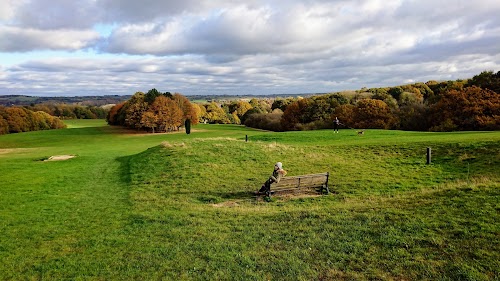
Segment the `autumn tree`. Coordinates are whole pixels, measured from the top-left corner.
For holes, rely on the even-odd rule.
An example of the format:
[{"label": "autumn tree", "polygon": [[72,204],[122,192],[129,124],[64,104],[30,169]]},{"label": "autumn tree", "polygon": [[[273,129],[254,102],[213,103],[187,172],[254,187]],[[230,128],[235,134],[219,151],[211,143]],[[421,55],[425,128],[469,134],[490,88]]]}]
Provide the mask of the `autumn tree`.
[{"label": "autumn tree", "polygon": [[68,111],[72,111],[76,119],[95,119],[98,117],[88,108],[90,107],[72,106],[68,106],[67,109]]},{"label": "autumn tree", "polygon": [[389,129],[396,123],[396,119],[388,106],[385,102],[379,100],[369,99],[362,99],[364,100],[359,100],[354,108],[354,114],[353,127],[358,128],[370,128]]},{"label": "autumn tree", "polygon": [[25,132],[37,130],[58,129],[67,127],[59,118],[52,116],[47,113],[42,111],[34,112],[28,109],[20,107],[0,107],[0,134]]},{"label": "autumn tree", "polygon": [[398,103],[399,106],[406,106],[414,104],[419,104],[423,103],[423,97],[420,93],[408,92],[404,92],[400,95]]},{"label": "autumn tree", "polygon": [[238,119],[242,119],[241,118],[248,110],[252,109],[252,105],[249,102],[245,101],[237,100],[239,101],[233,102],[229,105],[229,111],[232,115],[234,113],[237,115]]},{"label": "autumn tree", "polygon": [[392,110],[397,110],[399,107],[398,101],[391,95],[386,92],[388,91],[377,91],[372,97],[372,99],[380,100],[385,102],[391,109]]},{"label": "autumn tree", "polygon": [[500,129],[500,94],[488,89],[483,89],[473,85],[462,90],[451,90],[442,94],[440,100],[431,108],[433,124],[432,130],[436,131],[459,130],[496,130]]},{"label": "autumn tree", "polygon": [[330,115],[334,112],[335,108],[341,105],[347,103],[347,99],[341,97],[336,95],[323,95],[321,96],[314,96],[306,100],[308,104],[303,120],[307,123],[324,120],[325,121],[330,119]]},{"label": "autumn tree", "polygon": [[7,114],[7,118],[6,119],[8,123],[9,127],[9,132],[12,133],[26,132],[29,131],[29,125],[26,119],[27,115],[26,111],[23,108],[19,107],[10,107],[5,110]]},{"label": "autumn tree", "polygon": [[159,117],[161,118],[163,117],[165,127],[167,131],[172,131],[177,129],[182,126],[184,118],[184,113],[175,101],[167,98],[166,107],[166,112],[165,116]]},{"label": "autumn tree", "polygon": [[457,81],[442,81],[444,82],[429,81],[425,84],[432,90],[433,93],[432,97],[431,97],[426,100],[427,104],[433,104],[439,101],[441,95],[447,92],[453,90],[455,90],[462,91],[465,85],[464,81],[459,80]]},{"label": "autumn tree", "polygon": [[158,124],[158,117],[154,112],[150,111],[147,111],[142,115],[141,122],[142,127],[151,129],[153,134],[154,132],[155,134],[155,128],[157,128]]},{"label": "autumn tree", "polygon": [[401,93],[402,95],[404,91],[399,85],[398,87],[394,87],[389,89],[387,93],[393,97],[394,99],[399,100]]},{"label": "autumn tree", "polygon": [[285,130],[298,130],[301,124],[304,124],[310,122],[306,114],[308,109],[309,103],[309,99],[301,99],[289,105],[284,112],[281,121],[282,128]]},{"label": "autumn tree", "polygon": [[336,108],[330,119],[332,123],[336,116],[340,121],[344,127],[353,127],[354,125],[354,115],[355,105],[349,104],[345,104]]},{"label": "autumn tree", "polygon": [[142,126],[141,122],[143,113],[147,110],[149,104],[145,101],[145,97],[144,93],[140,92],[136,92],[128,101],[128,106],[126,110],[125,125],[129,127],[138,129]]},{"label": "autumn tree", "polygon": [[266,99],[267,100],[262,99],[252,98],[249,103],[252,107],[253,108],[258,108],[262,109],[260,111],[265,113],[269,113],[272,111],[271,106],[271,101]]},{"label": "autumn tree", "polygon": [[266,114],[267,112],[263,109],[260,107],[252,107],[252,108],[246,111],[240,118],[240,121],[243,125],[245,122],[251,115],[256,114]]},{"label": "autumn tree", "polygon": [[184,96],[178,93],[175,93],[172,97],[172,98],[180,109],[181,109],[183,115],[182,124],[187,120],[189,119],[193,125],[198,124],[199,119],[196,110],[188,99]]},{"label": "autumn tree", "polygon": [[245,126],[267,130],[276,131],[282,131],[281,122],[281,117],[283,116],[283,112],[278,108],[269,113],[258,113],[250,115],[245,122]]},{"label": "autumn tree", "polygon": [[54,112],[53,108],[56,106],[52,106],[48,104],[36,104],[38,105],[34,105],[33,108],[29,108],[32,110],[36,112],[38,111],[42,111],[47,113],[53,116],[54,116]]},{"label": "autumn tree", "polygon": [[230,123],[225,112],[217,103],[213,102],[212,102],[206,105],[206,114],[203,116],[205,120],[209,123],[227,124]]},{"label": "autumn tree", "polygon": [[66,124],[58,118],[54,116],[50,116],[53,118],[49,118],[51,129],[58,129],[67,128]]},{"label": "autumn tree", "polygon": [[296,99],[292,98],[288,98],[284,99],[282,98],[278,98],[274,100],[271,106],[271,110],[279,109],[284,112],[286,110],[287,106],[296,101]]},{"label": "autumn tree", "polygon": [[47,113],[42,111],[38,111],[34,113],[34,120],[36,121],[38,130],[47,130],[51,128],[51,123],[50,121],[52,116],[51,116]]},{"label": "autumn tree", "polygon": [[166,118],[168,107],[167,103],[168,103],[169,98],[162,96],[158,96],[154,101],[148,108],[148,112],[150,112],[156,116],[157,127],[159,131],[166,131]]},{"label": "autumn tree", "polygon": [[183,114],[181,110],[176,103],[176,102],[171,99],[164,96],[158,96],[148,109],[148,111],[153,113],[157,119],[157,127],[159,131],[170,131],[176,129],[181,126],[183,118]]},{"label": "autumn tree", "polygon": [[118,120],[118,115],[121,110],[125,104],[127,102],[123,102],[118,104],[117,104],[111,108],[106,118],[109,125],[121,125]]},{"label": "autumn tree", "polygon": [[424,83],[416,83],[412,86],[418,89],[422,96],[424,101],[433,97],[434,96],[434,92],[430,89],[428,85]]},{"label": "autumn tree", "polygon": [[7,120],[4,119],[2,115],[0,115],[0,135],[9,133],[9,126]]},{"label": "autumn tree", "polygon": [[194,103],[192,105],[195,112],[196,112],[196,116],[198,116],[198,122],[203,121],[205,120],[199,120],[204,118],[202,117],[206,115],[206,110],[205,106]]}]

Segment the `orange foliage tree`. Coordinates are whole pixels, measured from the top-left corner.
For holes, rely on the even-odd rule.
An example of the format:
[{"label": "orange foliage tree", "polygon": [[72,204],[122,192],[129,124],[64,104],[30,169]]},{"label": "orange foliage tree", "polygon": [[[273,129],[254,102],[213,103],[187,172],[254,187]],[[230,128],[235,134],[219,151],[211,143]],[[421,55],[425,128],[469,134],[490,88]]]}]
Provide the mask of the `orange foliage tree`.
[{"label": "orange foliage tree", "polygon": [[359,100],[354,108],[353,123],[353,127],[358,128],[372,128],[387,129],[391,128],[396,123],[397,119],[391,111],[388,105],[384,102],[380,100],[370,99],[363,99]]},{"label": "orange foliage tree", "polygon": [[122,103],[117,104],[111,108],[107,116],[107,121],[109,125],[121,125],[119,122],[118,117],[119,113],[122,109],[124,106],[126,102],[122,102]]},{"label": "orange foliage tree", "polygon": [[191,122],[191,124],[195,125],[199,123],[198,117],[199,119],[198,114],[196,109],[190,102],[186,97],[178,93],[175,93],[172,97],[172,98],[176,103],[179,108],[182,112],[183,114],[183,118],[182,122],[183,124],[185,120],[189,119]]},{"label": "orange foliage tree", "polygon": [[0,107],[0,134],[15,133],[32,131],[64,128],[67,126],[58,118],[52,116],[45,112],[41,111],[34,112],[28,109],[20,107]]},{"label": "orange foliage tree", "polygon": [[301,99],[288,105],[282,116],[281,121],[282,128],[285,130],[297,130],[301,124],[306,124],[309,120],[305,117],[308,110],[309,104],[309,99]]},{"label": "orange foliage tree", "polygon": [[142,115],[141,122],[142,127],[146,128],[150,128],[152,131],[152,133],[155,133],[155,128],[157,128],[158,124],[158,116],[154,113],[150,111],[147,111]]},{"label": "orange foliage tree", "polygon": [[345,104],[336,108],[334,112],[331,116],[331,120],[332,124],[336,116],[344,127],[353,127],[354,125],[354,112],[355,106],[351,104]]},{"label": "orange foliage tree", "polygon": [[30,130],[29,125],[27,121],[27,115],[26,111],[22,108],[18,107],[10,107],[5,110],[7,114],[7,118],[6,119],[9,126],[9,132],[12,133],[26,132]]},{"label": "orange foliage tree", "polygon": [[2,109],[0,106],[0,135],[7,134],[9,133],[9,123],[3,117],[1,113],[2,113]]},{"label": "orange foliage tree", "polygon": [[148,109],[148,104],[145,100],[145,95],[141,92],[137,92],[129,99],[128,104],[126,111],[125,123],[128,127],[137,129],[141,128],[142,124],[141,125],[142,117],[143,113]]},{"label": "orange foliage tree", "polygon": [[191,104],[188,99],[180,94],[171,95],[161,94],[148,96],[150,99],[155,98],[150,104],[146,99],[147,95],[141,92],[137,92],[126,102],[116,105],[110,109],[107,119],[110,125],[120,125],[138,129],[143,128],[147,130],[151,130],[153,133],[157,131],[168,131],[177,130],[181,127],[185,120],[189,119],[193,125],[198,123],[198,113],[199,109]]},{"label": "orange foliage tree", "polygon": [[458,130],[496,130],[500,129],[500,94],[488,89],[484,89],[474,86],[458,90],[450,90],[442,94],[440,100],[432,106],[431,111],[432,123],[434,126],[430,129],[435,131]]},{"label": "orange foliage tree", "polygon": [[171,99],[167,99],[166,106],[166,114],[164,117],[164,125],[166,130],[169,131],[178,130],[178,128],[182,126],[184,122],[183,123],[184,116],[183,112],[175,101]]},{"label": "orange foliage tree", "polygon": [[161,131],[171,131],[181,126],[183,118],[183,113],[178,106],[176,102],[171,99],[164,96],[158,96],[148,109],[148,111],[152,113],[156,116],[157,120],[156,127]]}]

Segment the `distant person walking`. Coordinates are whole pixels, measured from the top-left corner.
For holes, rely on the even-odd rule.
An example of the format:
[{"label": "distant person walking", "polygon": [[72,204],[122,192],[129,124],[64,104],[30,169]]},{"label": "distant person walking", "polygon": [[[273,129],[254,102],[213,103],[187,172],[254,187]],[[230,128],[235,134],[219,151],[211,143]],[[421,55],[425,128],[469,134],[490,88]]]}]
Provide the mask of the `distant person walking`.
[{"label": "distant person walking", "polygon": [[334,131],[336,133],[338,133],[338,129],[340,124],[340,121],[339,120],[336,116],[334,120],[333,119]]}]

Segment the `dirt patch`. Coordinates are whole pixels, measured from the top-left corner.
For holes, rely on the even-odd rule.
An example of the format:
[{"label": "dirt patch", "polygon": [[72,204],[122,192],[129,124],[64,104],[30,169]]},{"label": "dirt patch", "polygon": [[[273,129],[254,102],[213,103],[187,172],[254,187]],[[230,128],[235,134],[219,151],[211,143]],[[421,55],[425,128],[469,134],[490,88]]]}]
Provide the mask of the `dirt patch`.
[{"label": "dirt patch", "polygon": [[303,193],[301,194],[289,194],[279,195],[275,196],[278,197],[288,199],[303,198],[320,197],[324,196],[324,195],[317,193],[311,194],[313,193]]},{"label": "dirt patch", "polygon": [[238,202],[234,201],[227,201],[225,202],[218,203],[216,204],[212,204],[212,206],[217,208],[224,207],[235,207],[239,206]]},{"label": "dirt patch", "polygon": [[75,155],[54,155],[56,156],[51,156],[47,159],[43,161],[62,161],[70,159],[76,157]]},{"label": "dirt patch", "polygon": [[7,154],[12,152],[16,150],[14,149],[0,149],[0,154]]},{"label": "dirt patch", "polygon": [[[283,202],[290,201],[295,199],[308,198],[312,198],[326,196],[316,192],[312,192],[310,193],[289,193],[277,195],[273,195],[272,198],[273,201],[278,201]],[[248,200],[249,199],[243,199],[241,200],[231,200],[214,204],[209,204],[213,207],[218,208],[226,208],[237,207],[241,206],[241,204],[245,205],[252,202],[252,199]],[[258,202],[262,202],[266,201],[265,196],[263,195],[256,195],[253,200],[255,200]]]},{"label": "dirt patch", "polygon": [[21,153],[28,152],[35,149],[31,148],[12,148],[10,149],[0,149],[0,155],[2,154],[17,153]]},{"label": "dirt patch", "polygon": [[[312,198],[326,196],[317,192],[301,192],[299,193],[291,192],[289,193],[285,193],[275,194],[271,196],[273,200],[282,201],[288,201],[296,199],[308,198]],[[264,195],[258,195],[257,197],[256,195],[256,200],[260,202],[261,201],[266,201]]]}]

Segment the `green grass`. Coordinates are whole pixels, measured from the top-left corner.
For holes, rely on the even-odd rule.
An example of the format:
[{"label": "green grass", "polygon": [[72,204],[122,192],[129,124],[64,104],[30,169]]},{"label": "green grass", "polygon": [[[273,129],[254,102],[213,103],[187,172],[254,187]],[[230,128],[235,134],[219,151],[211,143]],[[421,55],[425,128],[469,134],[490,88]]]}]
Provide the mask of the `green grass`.
[{"label": "green grass", "polygon": [[[500,164],[500,132],[429,133],[368,130],[363,137],[348,129],[336,134],[326,131],[274,133],[252,130],[230,125],[197,125],[190,136],[182,133],[146,135],[106,126],[103,120],[70,120],[67,129],[0,136],[0,280],[48,279],[53,280],[143,280],[264,280],[494,280],[500,278],[499,172]],[[318,197],[286,198],[273,197],[271,203],[256,199],[249,193],[259,188],[277,161],[282,161],[289,175],[330,171],[332,195]],[[43,162],[38,159],[69,153],[78,157],[62,162]],[[433,163],[426,166],[426,147],[433,149]]]}]

